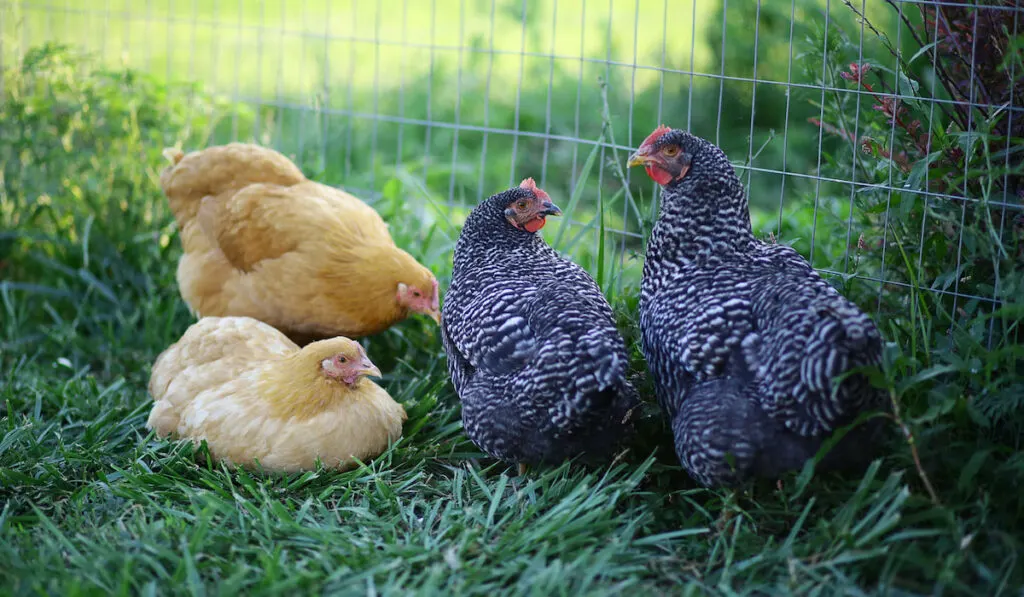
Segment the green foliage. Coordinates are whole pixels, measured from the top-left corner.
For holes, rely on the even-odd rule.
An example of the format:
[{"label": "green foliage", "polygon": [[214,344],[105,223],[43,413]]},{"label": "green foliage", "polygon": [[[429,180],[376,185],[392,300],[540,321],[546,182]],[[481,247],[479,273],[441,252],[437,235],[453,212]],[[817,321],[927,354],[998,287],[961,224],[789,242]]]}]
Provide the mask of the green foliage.
[{"label": "green foliage", "polygon": [[[173,274],[180,247],[157,183],[162,148],[180,142],[187,147],[253,136],[261,115],[221,101],[194,87],[174,87],[137,71],[105,69],[65,48],[39,47],[5,72],[0,109],[0,272],[0,427],[0,585],[8,593],[287,593],[632,594],[636,592],[697,594],[997,594],[1017,591],[1024,580],[1018,561],[1024,465],[1006,418],[985,414],[985,400],[997,400],[1004,411],[1019,378],[1011,303],[995,319],[965,305],[959,320],[929,288],[940,275],[915,265],[911,234],[893,235],[886,259],[851,255],[852,268],[844,268],[851,197],[858,230],[877,230],[879,194],[823,185],[814,207],[801,204],[786,215],[786,239],[809,251],[812,234],[816,265],[849,272],[903,272],[913,288],[882,293],[881,325],[893,340],[884,377],[914,438],[915,453],[901,436],[860,479],[795,473],[737,494],[696,488],[679,469],[659,417],[646,418],[642,441],[618,463],[595,471],[571,464],[519,476],[483,457],[464,437],[434,325],[415,318],[367,340],[368,351],[387,374],[383,384],[410,412],[404,438],[380,458],[355,471],[281,475],[236,471],[212,463],[205,448],[157,440],[146,432],[148,364],[184,331],[191,318],[178,296]],[[616,183],[615,151],[586,149],[573,172],[571,155],[554,157],[562,173],[566,228],[548,231],[599,278],[613,302],[633,357],[633,374],[649,400],[651,395],[637,341],[635,276],[641,244],[611,234],[626,215],[641,232],[652,219],[649,188]],[[470,205],[477,197],[481,144],[452,161],[449,136],[445,162],[389,168],[378,155],[361,155],[351,168],[376,177],[374,205],[387,218],[396,239],[447,280],[451,251],[465,209],[447,204],[451,174]],[[615,108],[624,97],[612,77],[591,103],[589,138],[624,139]],[[279,113],[282,145],[319,178],[344,179],[344,160],[331,154],[317,173],[318,156],[288,144],[298,123]],[[508,163],[487,162],[485,193],[508,185]],[[844,289],[869,308],[878,300],[877,288],[851,278]],[[857,149],[836,143],[823,168],[842,169]],[[913,209],[892,212],[891,229],[915,226]],[[775,229],[775,209],[754,213],[758,230]],[[540,146],[521,144],[520,157],[536,168]],[[992,252],[991,236],[976,235],[973,247]],[[409,134],[410,155],[428,146]],[[407,84],[410,98],[424,91],[419,81]],[[826,106],[826,121],[848,105]],[[353,147],[370,147],[357,128]],[[1004,281],[1013,272],[1004,264],[994,267]],[[992,350],[986,351],[988,329],[996,331]],[[487,152],[508,150],[492,142]]]},{"label": "green foliage", "polygon": [[[888,338],[899,348],[899,357],[932,374],[916,383],[905,401],[909,413],[932,425],[949,418],[968,417],[977,424],[1015,444],[1024,429],[1024,381],[1020,367],[1024,353],[1020,340],[1021,291],[1024,287],[1024,230],[1020,225],[1020,195],[1015,193],[1024,165],[1007,130],[1014,115],[1004,110],[983,108],[963,109],[950,101],[959,97],[966,81],[949,79],[949,88],[927,83],[929,46],[905,59],[868,20],[867,25],[898,57],[889,56],[896,68],[888,68],[883,60],[859,58],[857,45],[847,41],[841,30],[830,32],[830,38],[840,40],[829,56],[827,75],[820,83],[837,90],[825,96],[820,127],[840,144],[824,157],[823,174],[833,179],[849,179],[851,171],[859,185],[828,185],[818,203],[839,222],[846,218],[845,245],[836,245],[831,269],[885,281],[881,287],[862,285],[854,293],[863,304],[876,307],[888,323]],[[1024,56],[1018,48],[1003,55],[986,54],[1002,68],[980,62],[986,58],[979,51],[977,69],[989,79],[978,82],[990,89],[1004,88],[1011,72],[1024,72]],[[923,41],[930,39],[927,22],[909,21]],[[937,63],[941,65],[947,51],[939,43]]]},{"label": "green foliage", "polygon": [[[76,54],[49,44],[30,51],[20,65],[3,73],[5,96],[0,106],[0,159],[3,183],[0,187],[0,262],[4,269],[3,296],[9,342],[2,358],[8,367],[18,352],[66,353],[75,368],[87,363],[101,371],[122,374],[143,365],[135,352],[124,353],[125,345],[136,348],[167,336],[154,330],[152,318],[162,321],[158,327],[166,332],[182,322],[186,313],[175,296],[173,270],[164,266],[175,254],[171,244],[172,219],[154,184],[161,159],[160,150],[182,134],[204,138],[199,125],[210,126],[218,106],[212,100],[184,89],[174,89],[132,71],[95,70],[86,77],[79,71],[85,66]],[[97,309],[96,317],[81,317],[82,309]]]}]

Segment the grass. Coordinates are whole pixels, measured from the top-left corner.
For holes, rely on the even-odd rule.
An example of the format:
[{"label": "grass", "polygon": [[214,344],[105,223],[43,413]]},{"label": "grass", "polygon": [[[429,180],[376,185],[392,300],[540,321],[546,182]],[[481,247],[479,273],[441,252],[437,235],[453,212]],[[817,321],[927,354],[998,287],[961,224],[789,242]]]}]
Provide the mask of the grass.
[{"label": "grass", "polygon": [[[431,149],[445,140],[406,136],[410,165],[386,169],[379,154],[345,162],[346,128],[328,130],[326,156],[298,151],[301,123],[287,114],[236,105],[195,87],[120,68],[108,69],[59,48],[41,47],[4,72],[0,119],[0,426],[0,594],[279,594],[299,591],[345,594],[798,594],[1015,594],[1020,592],[1024,466],[1020,448],[1021,347],[1016,338],[1020,304],[1008,300],[995,314],[967,303],[961,318],[931,292],[932,276],[878,304],[878,289],[859,279],[837,280],[849,294],[874,313],[890,341],[883,381],[901,410],[893,439],[861,477],[816,476],[811,468],[736,494],[697,487],[681,472],[653,406],[644,424],[649,432],[621,463],[591,471],[572,463],[523,476],[482,456],[462,433],[457,400],[449,387],[436,327],[416,318],[366,341],[368,351],[386,374],[383,384],[410,412],[403,439],[381,457],[354,471],[279,475],[231,470],[211,462],[205,449],[155,439],[143,428],[150,402],[145,389],[151,362],[192,321],[174,285],[177,233],[156,183],[163,147],[259,137],[271,123],[283,132],[275,139],[321,180],[346,181],[356,173],[401,244],[430,266],[446,286],[459,223],[480,185],[489,193],[507,186],[510,147],[492,138],[484,164],[470,138],[463,157]],[[582,145],[571,169],[573,147],[555,145],[544,162],[573,173],[558,182],[571,226],[544,231],[603,281],[633,353],[633,370],[648,399],[651,395],[637,345],[635,280],[640,242],[622,242],[609,229],[630,224],[640,232],[653,213],[648,187],[616,179],[623,153]],[[848,189],[824,186],[811,207],[806,188],[786,186],[798,201],[785,207],[786,238],[830,267],[847,255],[845,208],[868,230],[877,196],[849,206]],[[591,138],[627,143],[616,107],[624,96],[611,81],[581,108],[592,118]],[[543,92],[525,89],[522,114],[543,119]],[[778,219],[778,203],[755,211],[755,226],[766,233]],[[540,148],[523,144],[523,170],[540,166]],[[1018,242],[1008,235],[991,246],[1017,256]],[[352,147],[369,147],[370,131],[355,127]],[[409,81],[410,97],[423,97],[423,83]],[[820,239],[812,254],[806,240],[815,229]],[[826,160],[843,166],[838,144]],[[998,418],[974,405],[997,404]],[[417,156],[444,156],[444,161],[415,162]],[[495,103],[503,119],[511,105]]]}]

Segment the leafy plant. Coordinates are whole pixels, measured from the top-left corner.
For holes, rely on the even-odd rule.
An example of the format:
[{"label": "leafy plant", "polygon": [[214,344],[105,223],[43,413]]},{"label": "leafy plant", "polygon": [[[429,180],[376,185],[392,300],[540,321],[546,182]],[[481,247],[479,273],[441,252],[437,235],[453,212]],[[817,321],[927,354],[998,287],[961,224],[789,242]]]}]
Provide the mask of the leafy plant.
[{"label": "leafy plant", "polygon": [[[849,263],[853,255],[854,269],[838,268],[878,282],[874,290],[860,294],[862,303],[887,315],[890,337],[922,368],[942,373],[929,377],[933,398],[919,401],[911,412],[936,414],[935,408],[968,414],[976,423],[1015,438],[1022,422],[1020,357],[1019,296],[1024,284],[1021,198],[1018,188],[1024,155],[1019,149],[1019,124],[1014,124],[1013,97],[1024,75],[1024,53],[1007,25],[1012,22],[1011,11],[994,8],[921,5],[919,20],[899,10],[910,39],[921,45],[910,59],[867,19],[867,26],[893,54],[895,69],[878,60],[848,60],[860,51],[852,44],[842,45],[829,58],[832,66],[822,84],[833,90],[813,124],[840,141],[840,150],[827,159],[823,175],[845,180],[854,172],[848,198],[829,196],[822,201],[848,222],[847,231],[855,227],[864,231],[850,248],[834,257]],[[974,36],[983,36],[988,48],[975,54],[972,63],[965,63],[965,46],[978,46]],[[978,30],[964,29],[977,16]],[[1008,105],[981,101],[982,96]],[[950,388],[963,387],[961,395]]]}]

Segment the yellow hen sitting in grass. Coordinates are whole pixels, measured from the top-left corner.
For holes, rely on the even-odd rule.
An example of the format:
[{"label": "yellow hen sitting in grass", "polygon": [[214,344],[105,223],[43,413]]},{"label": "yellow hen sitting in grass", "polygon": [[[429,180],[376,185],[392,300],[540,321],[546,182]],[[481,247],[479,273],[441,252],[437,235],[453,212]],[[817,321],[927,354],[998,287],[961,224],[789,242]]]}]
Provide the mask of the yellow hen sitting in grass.
[{"label": "yellow hen sitting in grass", "polygon": [[401,436],[406,411],[387,392],[364,377],[381,375],[357,342],[341,337],[315,342],[301,349],[270,325],[245,317],[207,317],[193,324],[178,341],[162,353],[153,365],[148,389],[155,401],[147,425],[161,436],[172,435],[198,443],[204,439],[215,458],[248,467],[256,460],[267,470],[292,471],[312,469],[318,457],[328,468],[349,469],[357,458],[363,461],[375,457]]},{"label": "yellow hen sitting in grass", "polygon": [[396,246],[384,221],[373,208],[344,191],[308,180],[295,165],[279,152],[252,144],[233,143],[190,153],[168,148],[164,153],[173,163],[161,174],[161,185],[177,221],[184,251],[176,276],[183,299],[199,316],[249,316],[270,324],[299,342],[334,336],[360,337],[381,332],[414,312],[425,314],[439,322],[438,284],[433,274],[405,251]]}]

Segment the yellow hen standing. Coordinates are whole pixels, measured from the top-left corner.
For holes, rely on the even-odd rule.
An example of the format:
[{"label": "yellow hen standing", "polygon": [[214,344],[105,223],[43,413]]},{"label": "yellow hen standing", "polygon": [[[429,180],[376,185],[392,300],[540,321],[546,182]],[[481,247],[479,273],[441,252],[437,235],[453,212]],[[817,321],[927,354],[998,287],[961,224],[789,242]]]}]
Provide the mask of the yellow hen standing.
[{"label": "yellow hen standing", "polygon": [[318,456],[328,468],[350,469],[354,457],[364,461],[378,455],[400,436],[407,413],[387,392],[364,377],[381,375],[357,342],[342,337],[314,342],[301,349],[273,327],[247,317],[208,317],[193,324],[178,341],[160,355],[153,366],[148,389],[155,401],[147,425],[161,436],[171,435],[198,443],[205,439],[214,457],[239,465],[252,465],[256,459],[266,470],[289,471],[313,469]]},{"label": "yellow hen standing", "polygon": [[439,322],[438,283],[431,272],[393,242],[386,224],[375,210],[347,192],[308,180],[291,161],[278,152],[252,144],[233,143],[190,153],[168,148],[164,153],[174,163],[161,174],[161,185],[177,221],[184,251],[176,275],[183,298],[199,316],[249,316],[270,324],[295,339],[341,336],[360,337],[382,331],[413,313],[424,313]]}]

